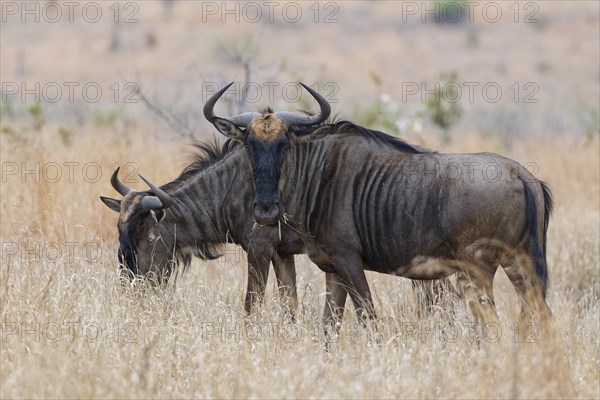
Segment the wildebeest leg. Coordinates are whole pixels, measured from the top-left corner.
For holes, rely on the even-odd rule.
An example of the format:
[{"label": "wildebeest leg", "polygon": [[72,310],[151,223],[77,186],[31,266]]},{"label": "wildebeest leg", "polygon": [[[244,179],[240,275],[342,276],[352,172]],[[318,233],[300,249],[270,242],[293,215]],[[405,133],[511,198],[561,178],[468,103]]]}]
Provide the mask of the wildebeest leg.
[{"label": "wildebeest leg", "polygon": [[500,262],[504,270],[514,287],[520,299],[521,307],[520,324],[521,329],[532,324],[538,316],[540,324],[546,324],[552,314],[542,294],[540,281],[535,270],[535,265],[533,260],[521,246],[514,250],[506,249],[503,253]]},{"label": "wildebeest leg", "polygon": [[477,323],[482,324],[489,321],[497,321],[498,317],[493,296],[493,287],[494,269],[488,269],[482,270],[478,264],[464,263],[464,269],[456,273],[457,280],[463,291],[467,303]]},{"label": "wildebeest leg", "polygon": [[248,283],[245,301],[245,310],[249,315],[251,314],[256,301],[262,302],[264,297],[270,262],[274,252],[273,248],[269,246],[250,246],[248,249]]},{"label": "wildebeest leg", "polygon": [[479,244],[475,244],[466,247],[462,253],[461,262],[461,267],[457,273],[457,280],[459,284],[464,292],[465,298],[476,320],[482,329],[485,322],[497,322],[498,318],[493,295],[493,281],[498,265],[498,251],[494,248]]},{"label": "wildebeest leg", "polygon": [[346,285],[336,273],[326,273],[326,297],[323,320],[326,335],[329,337],[338,333],[340,328],[348,292],[346,289]]},{"label": "wildebeest leg", "polygon": [[458,286],[460,285],[466,301],[475,320],[474,331],[475,336],[473,338],[478,345],[482,340],[486,340],[488,333],[488,323],[497,323],[498,317],[492,292],[493,288],[493,273],[485,273],[491,270],[483,271],[479,270],[480,266],[473,264],[464,263],[465,268],[456,274]]},{"label": "wildebeest leg", "polygon": [[347,254],[344,258],[334,262],[334,267],[341,280],[346,284],[347,290],[353,302],[355,309],[360,320],[365,323],[376,319],[376,314],[374,309],[372,297],[363,267],[362,261],[359,256],[354,257]]},{"label": "wildebeest leg", "polygon": [[295,312],[298,305],[296,279],[296,272],[294,258],[294,254],[282,255],[276,251],[273,255],[272,260],[274,268],[281,301],[283,301],[287,312],[291,319],[295,321]]}]

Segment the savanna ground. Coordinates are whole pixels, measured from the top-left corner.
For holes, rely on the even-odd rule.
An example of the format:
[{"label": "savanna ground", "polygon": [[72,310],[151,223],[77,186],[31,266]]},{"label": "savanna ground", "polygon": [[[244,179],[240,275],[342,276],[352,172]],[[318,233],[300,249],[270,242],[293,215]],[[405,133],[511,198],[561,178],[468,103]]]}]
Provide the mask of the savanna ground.
[{"label": "savanna ground", "polygon": [[[9,95],[2,103],[1,259],[0,302],[0,396],[4,398],[276,398],[303,397],[354,398],[598,398],[600,377],[600,256],[599,45],[599,5],[594,2],[539,2],[538,24],[513,23],[508,3],[502,3],[505,19],[493,24],[481,19],[454,26],[402,19],[396,2],[339,4],[338,23],[326,25],[304,20],[293,26],[280,19],[274,23],[232,24],[213,18],[202,24],[201,3],[179,2],[169,11],[159,2],[139,3],[138,23],[114,29],[110,17],[92,25],[79,19],[74,23],[34,24],[12,19],[2,23],[2,83],[56,82],[98,82],[105,94],[97,104],[85,100],[49,102]],[[447,298],[431,315],[422,315],[409,281],[368,272],[378,314],[379,343],[374,343],[357,320],[349,303],[340,335],[325,352],[320,318],[324,301],[324,274],[303,256],[297,258],[300,306],[295,324],[286,320],[271,277],[265,305],[248,325],[243,310],[246,267],[243,252],[232,244],[218,261],[193,263],[190,270],[164,291],[142,286],[125,291],[118,280],[116,215],[99,202],[98,195],[116,196],[108,180],[117,162],[136,189],[146,189],[133,173],[140,172],[157,183],[169,182],[184,168],[192,150],[186,141],[143,105],[126,103],[122,92],[115,103],[110,85],[134,80],[159,106],[203,139],[217,133],[201,120],[202,82],[243,81],[243,69],[221,50],[245,54],[235,43],[260,47],[260,54],[251,60],[253,80],[335,82],[339,90],[333,112],[441,151],[494,151],[527,165],[554,190],[555,208],[548,234],[549,290],[547,300],[554,314],[548,331],[540,333],[534,325],[525,335],[515,335],[518,312],[518,299],[503,271],[498,271],[494,287],[501,325],[490,326],[489,341],[474,342],[470,315],[459,299]],[[506,95],[497,103],[461,100],[462,110],[446,131],[433,121],[434,108],[415,98],[401,99],[402,81],[432,84],[454,74],[459,81],[498,82]],[[537,103],[514,102],[510,86],[515,82],[537,84]],[[274,108],[301,108],[278,97]],[[262,99],[254,107],[269,104]]]}]

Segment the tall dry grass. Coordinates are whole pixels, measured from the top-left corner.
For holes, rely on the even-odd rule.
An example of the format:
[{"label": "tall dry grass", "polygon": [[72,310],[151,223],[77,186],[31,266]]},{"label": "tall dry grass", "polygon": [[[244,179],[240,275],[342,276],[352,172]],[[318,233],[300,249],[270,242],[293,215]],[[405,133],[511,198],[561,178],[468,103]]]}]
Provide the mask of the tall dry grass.
[{"label": "tall dry grass", "polygon": [[[324,275],[304,257],[298,258],[300,306],[296,323],[286,321],[270,280],[266,304],[251,322],[244,316],[242,299],[247,271],[242,253],[231,245],[222,259],[207,263],[195,261],[191,270],[165,291],[145,287],[123,290],[116,275],[116,215],[99,202],[98,195],[115,195],[108,182],[113,164],[131,162],[146,176],[161,184],[175,177],[185,164],[186,146],[176,142],[161,142],[144,134],[144,127],[110,133],[92,129],[77,136],[71,148],[56,144],[55,128],[47,125],[33,138],[3,136],[1,155],[4,167],[16,162],[18,173],[3,176],[1,208],[2,264],[0,286],[0,398],[246,398],[332,397],[339,398],[555,398],[598,398],[600,294],[599,263],[599,176],[598,139],[590,143],[567,138],[533,139],[515,145],[509,153],[500,145],[476,136],[462,138],[443,150],[458,151],[496,150],[522,162],[535,162],[539,167],[536,175],[550,184],[555,195],[556,210],[550,224],[548,251],[551,279],[547,298],[554,314],[549,332],[539,333],[533,327],[528,336],[515,337],[518,300],[504,273],[498,272],[495,287],[501,325],[491,327],[491,341],[476,344],[469,328],[471,317],[460,302],[450,299],[430,316],[420,316],[409,281],[377,274],[368,274],[379,315],[377,344],[359,324],[349,303],[340,336],[325,352],[320,320],[324,299]],[[21,176],[24,161],[30,170],[36,161],[49,174],[51,162],[62,166],[62,176],[55,184],[33,174]],[[100,164],[102,175],[96,183],[91,169],[83,176],[83,165],[92,162]],[[64,162],[79,162],[70,181]],[[144,189],[141,182],[130,184]]]}]

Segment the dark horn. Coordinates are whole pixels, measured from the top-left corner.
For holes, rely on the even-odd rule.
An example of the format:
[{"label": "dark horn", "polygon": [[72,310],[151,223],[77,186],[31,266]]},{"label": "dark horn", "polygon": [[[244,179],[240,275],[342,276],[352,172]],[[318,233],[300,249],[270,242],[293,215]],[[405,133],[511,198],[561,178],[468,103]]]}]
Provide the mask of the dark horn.
[{"label": "dark horn", "polygon": [[256,117],[260,115],[260,113],[256,112],[247,112],[232,117],[228,119],[231,122],[238,127],[246,128],[249,123]]},{"label": "dark horn", "polygon": [[[158,204],[152,201],[153,208],[168,208],[172,206],[174,202],[173,198],[140,174],[139,173],[140,178],[149,186],[156,197],[160,200],[162,207],[154,207]],[[144,206],[144,198],[142,201],[142,206]],[[150,198],[147,202],[152,200]]]},{"label": "dark horn", "polygon": [[111,184],[116,191],[123,196],[125,196],[130,193],[134,190],[130,188],[125,185],[119,181],[118,177],[118,173],[121,167],[117,167],[117,168],[112,175],[111,180]]},{"label": "dark horn", "polygon": [[216,103],[219,99],[224,93],[234,82],[230,83],[209,98],[204,107],[203,110],[204,115],[207,120],[212,123],[217,116],[215,116],[214,111],[214,107]]},{"label": "dark horn", "polygon": [[320,107],[320,113],[309,117],[290,112],[276,112],[275,115],[285,123],[288,127],[295,126],[305,126],[316,125],[322,123],[330,116],[331,110],[331,106],[325,98],[317,92],[305,84],[301,82],[300,83],[312,96],[318,103]]},{"label": "dark horn", "polygon": [[[219,99],[225,92],[234,82],[232,82],[220,90],[212,96],[206,103],[203,109],[204,115],[209,122],[213,123],[216,118],[219,118],[214,113],[214,107],[216,103]],[[235,125],[235,126],[244,128],[260,113],[254,112],[247,112],[226,119]]]},{"label": "dark horn", "polygon": [[164,208],[162,202],[158,197],[154,196],[144,196],[141,200],[141,206],[143,210],[159,210]]}]

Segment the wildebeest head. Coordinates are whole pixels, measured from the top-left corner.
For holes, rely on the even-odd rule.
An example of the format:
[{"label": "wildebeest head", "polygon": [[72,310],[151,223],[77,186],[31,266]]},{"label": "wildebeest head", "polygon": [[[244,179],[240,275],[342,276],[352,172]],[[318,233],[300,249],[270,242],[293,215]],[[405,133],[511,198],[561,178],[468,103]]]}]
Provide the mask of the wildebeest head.
[{"label": "wildebeest head", "polygon": [[288,146],[291,140],[296,140],[293,130],[298,127],[318,126],[329,117],[331,110],[330,106],[326,99],[305,84],[300,83],[315,99],[320,107],[320,114],[310,116],[289,112],[273,112],[269,110],[261,113],[255,112],[243,113],[226,119],[215,116],[213,109],[217,101],[233,83],[231,83],[213,95],[204,106],[204,115],[222,134],[245,144],[251,161],[256,192],[254,207],[255,221],[262,225],[269,225],[276,224],[283,214],[283,208],[279,201],[278,186],[280,176],[283,153]]},{"label": "wildebeest head", "polygon": [[153,275],[161,280],[167,278],[173,266],[173,235],[160,235],[164,228],[160,223],[164,221],[168,208],[175,202],[169,195],[141,175],[140,176],[148,185],[151,189],[152,194],[137,192],[120,182],[117,176],[120,169],[116,169],[111,178],[112,187],[124,197],[120,200],[104,197],[100,198],[108,207],[119,213],[118,227],[119,235],[119,250],[118,254],[122,272],[126,272],[129,277]]}]

